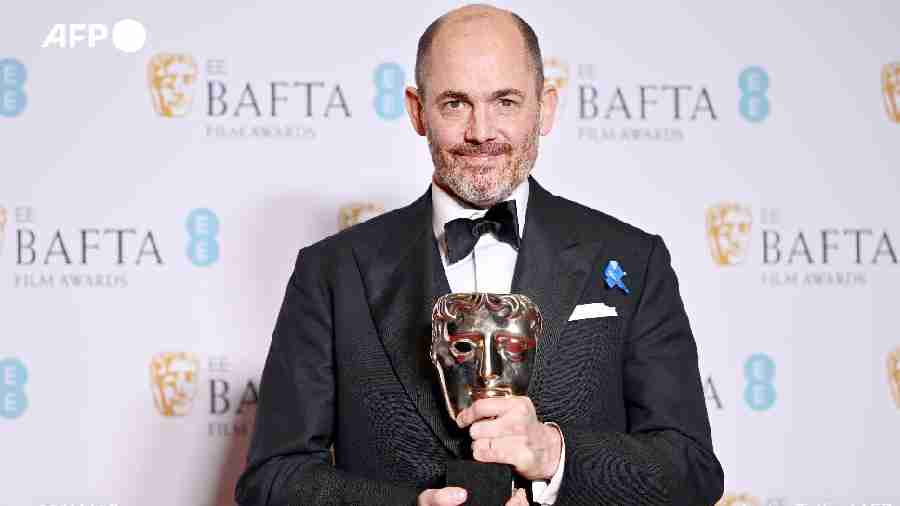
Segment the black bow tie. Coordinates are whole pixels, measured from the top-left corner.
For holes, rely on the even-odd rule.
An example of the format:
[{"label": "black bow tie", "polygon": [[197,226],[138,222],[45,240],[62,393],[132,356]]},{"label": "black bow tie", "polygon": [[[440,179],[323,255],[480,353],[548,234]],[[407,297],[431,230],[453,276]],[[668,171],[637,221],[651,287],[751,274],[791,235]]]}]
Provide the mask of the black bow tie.
[{"label": "black bow tie", "polygon": [[510,200],[493,205],[483,217],[475,219],[459,218],[446,223],[444,227],[447,249],[448,263],[452,264],[466,257],[474,248],[481,235],[487,233],[493,233],[499,241],[507,243],[518,250],[520,246],[519,228],[515,200]]}]

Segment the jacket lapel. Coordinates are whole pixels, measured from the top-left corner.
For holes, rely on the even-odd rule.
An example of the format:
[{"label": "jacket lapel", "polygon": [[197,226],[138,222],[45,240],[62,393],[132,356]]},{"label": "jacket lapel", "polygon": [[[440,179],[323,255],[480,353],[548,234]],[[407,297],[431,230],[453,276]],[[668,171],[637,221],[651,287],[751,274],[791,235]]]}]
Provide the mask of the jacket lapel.
[{"label": "jacket lapel", "polygon": [[[379,335],[396,374],[419,413],[437,438],[457,457],[464,456],[468,435],[458,428],[446,412],[436,375],[427,355],[431,339],[431,311],[436,298],[450,291],[433,234],[431,189],[396,215],[393,221],[385,224],[385,238],[377,251],[355,251],[364,279],[370,311]],[[524,233],[515,269],[511,292],[526,294],[541,308],[545,324],[544,335],[538,345],[529,393],[540,413],[541,384],[545,361],[552,356],[565,323],[584,289],[588,276],[600,255],[600,243],[595,240],[583,240],[579,233],[577,208],[544,190],[532,177]]]},{"label": "jacket lapel", "polygon": [[529,388],[529,394],[540,412],[540,397],[542,393],[542,375],[546,360],[554,354],[563,328],[583,291],[590,272],[599,257],[601,245],[599,241],[581,239],[579,232],[579,217],[572,211],[577,208],[546,191],[533,178],[529,178],[530,184],[529,196],[523,240],[518,256],[512,284],[512,292],[526,295],[538,305],[544,319],[544,336],[538,343],[533,374]]},{"label": "jacket lapel", "polygon": [[419,413],[438,439],[457,457],[462,455],[465,432],[458,429],[447,412],[438,385],[438,379],[427,356],[431,340],[431,312],[436,298],[450,291],[433,234],[431,221],[432,209],[430,188],[422,197],[405,209],[401,210],[396,223],[387,225],[385,242],[363,271],[369,306],[379,335],[396,374]]}]

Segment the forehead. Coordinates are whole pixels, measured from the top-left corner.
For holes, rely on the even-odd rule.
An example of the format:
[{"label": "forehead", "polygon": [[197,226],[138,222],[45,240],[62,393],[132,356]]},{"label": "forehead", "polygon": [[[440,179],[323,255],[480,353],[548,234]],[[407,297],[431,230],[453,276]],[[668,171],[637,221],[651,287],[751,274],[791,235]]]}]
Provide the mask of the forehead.
[{"label": "forehead", "polygon": [[451,89],[473,94],[487,93],[506,88],[515,88],[527,93],[533,80],[533,74],[522,34],[511,17],[502,15],[483,15],[458,19],[454,18],[445,21],[438,31],[430,51],[427,76],[429,87],[436,93]]}]

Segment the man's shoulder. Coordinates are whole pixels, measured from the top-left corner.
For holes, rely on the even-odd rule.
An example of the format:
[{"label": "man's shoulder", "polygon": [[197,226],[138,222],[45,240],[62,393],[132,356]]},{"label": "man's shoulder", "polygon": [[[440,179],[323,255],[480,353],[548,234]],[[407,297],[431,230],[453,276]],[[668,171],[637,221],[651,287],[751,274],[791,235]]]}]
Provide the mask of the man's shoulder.
[{"label": "man's shoulder", "polygon": [[301,254],[337,261],[343,258],[352,251],[356,251],[361,255],[365,256],[377,253],[381,249],[385,242],[397,240],[403,235],[410,232],[416,227],[424,223],[421,213],[422,209],[422,203],[420,199],[410,204],[384,213],[335,233],[301,249]]},{"label": "man's shoulder", "polygon": [[658,236],[612,215],[558,195],[554,195],[555,205],[554,207],[563,221],[574,228],[580,237],[590,240],[597,240],[611,245],[618,244],[622,246],[649,246]]}]

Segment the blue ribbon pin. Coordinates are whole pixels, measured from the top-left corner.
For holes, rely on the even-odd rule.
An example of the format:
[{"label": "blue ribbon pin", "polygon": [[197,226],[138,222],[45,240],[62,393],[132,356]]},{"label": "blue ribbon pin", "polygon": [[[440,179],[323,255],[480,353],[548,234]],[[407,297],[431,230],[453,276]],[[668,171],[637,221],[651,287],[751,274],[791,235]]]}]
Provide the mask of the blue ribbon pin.
[{"label": "blue ribbon pin", "polygon": [[629,291],[623,281],[623,277],[628,274],[624,271],[616,260],[610,260],[604,270],[605,282],[609,288],[616,287],[620,287],[627,295]]}]

